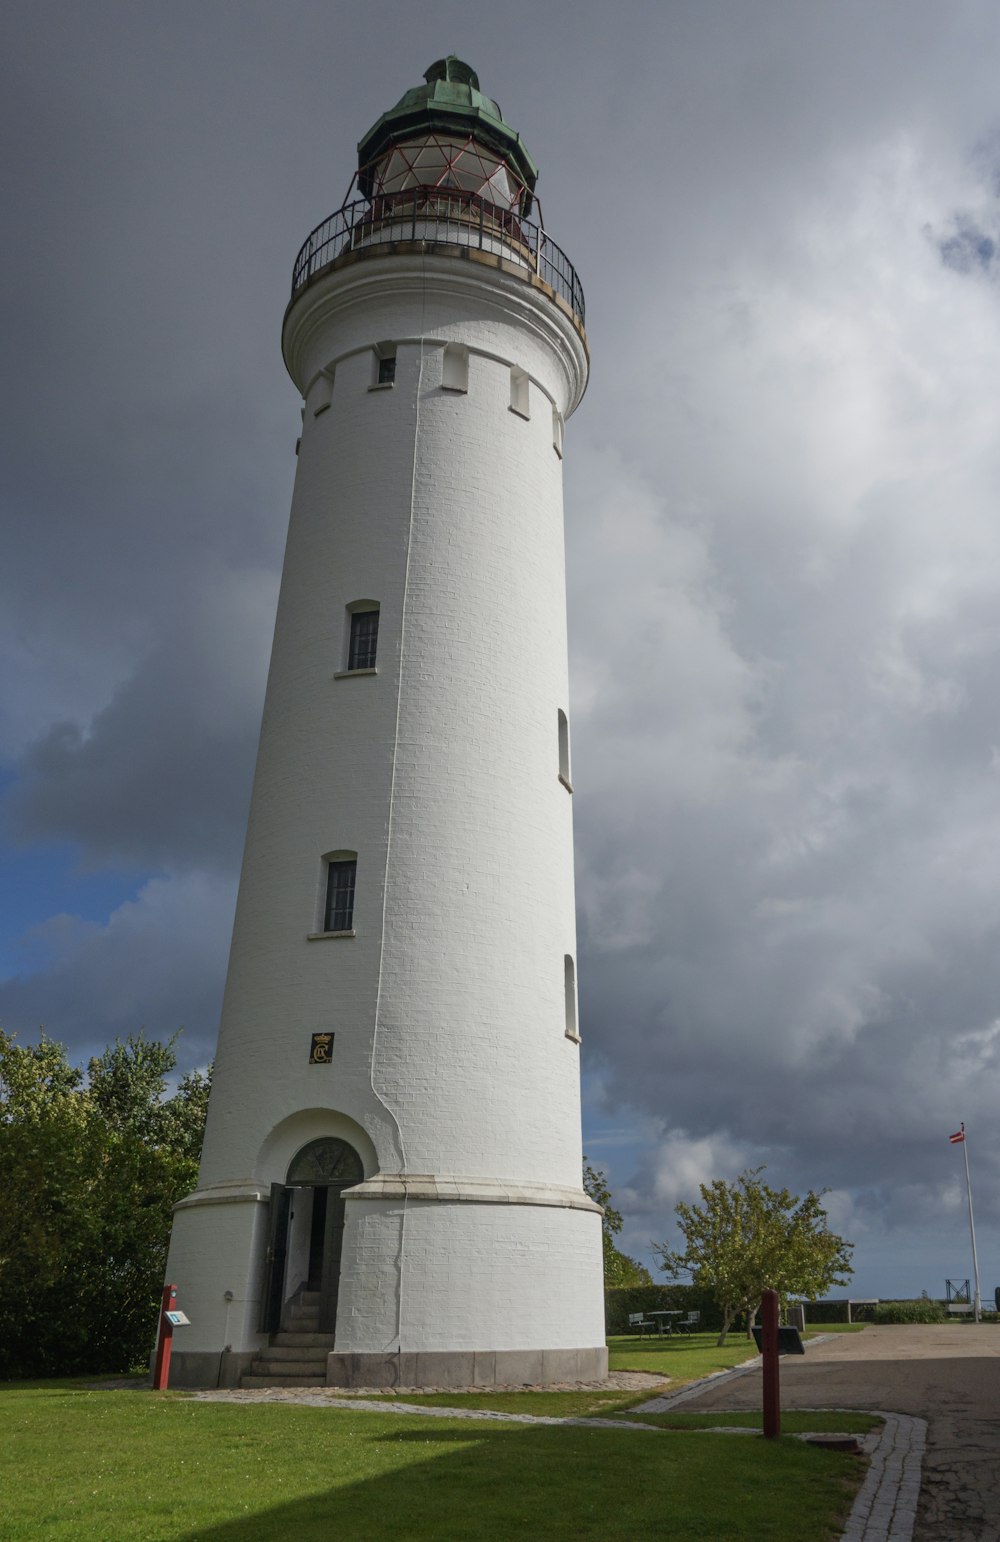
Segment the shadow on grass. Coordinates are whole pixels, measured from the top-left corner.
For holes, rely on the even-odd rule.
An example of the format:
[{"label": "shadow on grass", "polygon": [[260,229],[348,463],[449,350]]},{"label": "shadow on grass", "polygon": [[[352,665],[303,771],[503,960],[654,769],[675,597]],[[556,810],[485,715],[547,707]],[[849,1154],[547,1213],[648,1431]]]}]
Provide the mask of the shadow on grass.
[{"label": "shadow on grass", "polygon": [[[788,1441],[766,1445],[731,1438],[583,1429],[446,1426],[432,1431],[424,1426],[375,1435],[358,1430],[353,1454],[352,1475],[338,1480],[335,1469],[324,1474],[324,1440],[316,1442],[317,1493],[184,1534],[187,1542],[245,1542],[292,1537],[298,1542],[325,1542],[345,1534],[371,1539],[399,1534],[411,1542],[505,1542],[512,1537],[597,1540],[669,1535],[673,1542],[726,1538],[728,1542],[811,1542],[839,1529],[854,1489],[853,1467],[844,1459]],[[370,1477],[353,1476],[368,1465]]]}]

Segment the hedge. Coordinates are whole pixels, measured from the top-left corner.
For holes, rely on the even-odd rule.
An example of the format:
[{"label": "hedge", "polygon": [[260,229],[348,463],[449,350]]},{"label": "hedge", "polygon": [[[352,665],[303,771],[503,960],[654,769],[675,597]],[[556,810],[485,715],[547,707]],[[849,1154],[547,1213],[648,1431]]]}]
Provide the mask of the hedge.
[{"label": "hedge", "polygon": [[682,1284],[647,1285],[611,1287],[605,1290],[606,1330],[610,1336],[628,1333],[628,1313],[640,1312],[644,1315],[656,1310],[688,1312],[696,1310],[701,1312],[701,1327],[708,1331],[721,1331],[722,1315],[711,1294],[703,1288]]}]

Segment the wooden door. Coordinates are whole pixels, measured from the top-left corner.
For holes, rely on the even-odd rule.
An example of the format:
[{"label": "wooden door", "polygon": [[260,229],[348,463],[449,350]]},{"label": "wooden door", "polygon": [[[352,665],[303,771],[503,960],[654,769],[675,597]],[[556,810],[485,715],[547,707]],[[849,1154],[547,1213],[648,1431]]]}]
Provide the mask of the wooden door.
[{"label": "wooden door", "polygon": [[292,1189],[286,1185],[272,1184],[271,1189],[268,1242],[265,1265],[265,1285],[261,1308],[260,1331],[271,1334],[279,1331],[282,1308]]}]

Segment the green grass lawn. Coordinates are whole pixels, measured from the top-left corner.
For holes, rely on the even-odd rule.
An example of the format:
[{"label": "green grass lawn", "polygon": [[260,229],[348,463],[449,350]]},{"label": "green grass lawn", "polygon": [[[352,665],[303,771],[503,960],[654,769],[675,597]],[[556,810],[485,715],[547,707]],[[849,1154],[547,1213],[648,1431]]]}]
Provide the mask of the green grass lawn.
[{"label": "green grass lawn", "polygon": [[327,1542],[333,1537],[406,1538],[408,1542],[507,1542],[514,1537],[571,1542],[633,1542],[636,1537],[668,1535],[676,1542],[723,1538],[730,1542],[830,1542],[837,1537],[864,1468],[854,1458],[787,1440],[766,1443],[741,1437],[574,1427],[500,1425],[398,1414],[261,1404],[212,1403],[138,1391],[92,1391],[56,1383],[0,1389],[2,1514],[0,1534],[7,1542],[30,1539],[238,1542],[295,1537],[296,1542]]},{"label": "green grass lawn", "polygon": [[[717,1371],[731,1368],[757,1356],[756,1345],[741,1332],[729,1333],[725,1346],[717,1348],[717,1332],[693,1334],[638,1337],[634,1334],[609,1337],[609,1369],[647,1371],[670,1377],[675,1387]],[[821,1334],[863,1331],[864,1324],[809,1324],[805,1333],[805,1339]]]},{"label": "green grass lawn", "polygon": [[634,1335],[609,1337],[609,1369],[646,1371],[670,1377],[676,1386],[723,1369],[729,1369],[757,1355],[753,1341],[740,1334],[730,1334],[723,1348],[716,1347],[717,1332],[684,1335],[669,1335],[640,1338]]}]

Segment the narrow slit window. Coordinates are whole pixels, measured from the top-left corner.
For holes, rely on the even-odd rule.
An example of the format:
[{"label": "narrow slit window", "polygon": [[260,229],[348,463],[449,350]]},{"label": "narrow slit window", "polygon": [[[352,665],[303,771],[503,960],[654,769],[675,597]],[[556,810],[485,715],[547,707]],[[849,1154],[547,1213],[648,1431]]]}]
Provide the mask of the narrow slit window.
[{"label": "narrow slit window", "polygon": [[445,345],[442,369],[442,388],[447,391],[462,393],[468,393],[469,369],[468,349],[459,345]]},{"label": "narrow slit window", "polygon": [[357,859],[345,860],[329,860],[327,867],[327,877],[324,925],[324,932],[343,932],[352,930],[353,922]]},{"label": "narrow slit window", "polygon": [[396,349],[394,345],[389,343],[385,343],[377,345],[376,352],[375,386],[385,386],[394,384],[396,376]]},{"label": "narrow slit window", "polygon": [[559,778],[568,789],[572,791],[570,776],[569,732],[567,715],[562,709],[558,709],[558,772]]},{"label": "narrow slit window", "polygon": [[526,419],[530,419],[529,394],[529,377],[525,372],[513,366],[510,372],[510,411]]},{"label": "narrow slit window", "polygon": [[577,1021],[577,1002],[574,960],[571,955],[565,955],[564,960],[565,1008],[565,1036],[574,1040],[579,1040],[579,1035]]},{"label": "narrow slit window", "polygon": [[376,664],[379,618],[379,609],[351,612],[348,660],[348,670],[353,671],[374,669]]},{"label": "narrow slit window", "polygon": [[553,407],[552,412],[552,430],[553,448],[561,459],[563,455],[564,429],[564,421],[557,409]]}]

